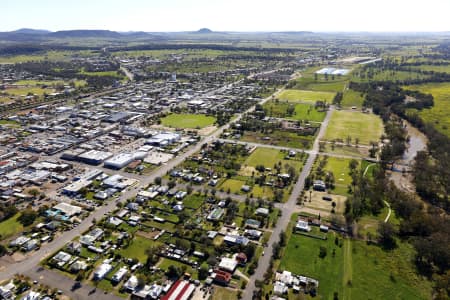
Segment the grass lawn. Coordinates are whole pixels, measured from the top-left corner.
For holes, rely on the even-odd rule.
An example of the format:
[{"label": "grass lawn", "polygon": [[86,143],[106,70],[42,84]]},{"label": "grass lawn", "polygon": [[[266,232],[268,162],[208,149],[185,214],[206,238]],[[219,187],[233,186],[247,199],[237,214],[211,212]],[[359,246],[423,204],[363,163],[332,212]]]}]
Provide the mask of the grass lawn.
[{"label": "grass lawn", "polygon": [[257,147],[251,154],[247,159],[244,164],[250,166],[255,167],[262,164],[266,167],[268,167],[272,168],[274,164],[283,159],[283,154],[279,151],[280,150],[263,147]]},{"label": "grass lawn", "polygon": [[414,256],[414,250],[412,246],[406,243],[398,242],[398,248],[391,251],[385,251],[374,245],[368,245],[362,241],[352,241],[352,252],[347,256],[351,256],[352,274],[352,287],[345,290],[344,299],[431,299],[431,282],[417,275],[413,264]]},{"label": "grass lawn", "polygon": [[197,209],[204,203],[204,198],[205,197],[194,194],[193,194],[186,196],[186,197],[183,201],[184,206],[188,208]]},{"label": "grass lawn", "polygon": [[[334,292],[338,293],[339,299],[431,299],[431,282],[417,275],[413,264],[414,250],[411,245],[399,242],[397,248],[391,251],[386,251],[375,245],[369,245],[365,242],[346,239],[342,240],[343,247],[335,246],[333,233],[328,233],[328,240],[315,239],[295,234],[291,236],[280,264],[280,270],[289,270],[295,274],[308,276],[319,280],[318,299],[333,299]],[[320,245],[327,249],[327,255],[324,259],[318,257]],[[331,255],[335,248],[335,256]]]},{"label": "grass lawn", "polygon": [[198,114],[171,114],[161,119],[161,124],[168,127],[181,128],[203,128],[214,124],[216,120],[215,117]]},{"label": "grass lawn", "polygon": [[22,224],[17,221],[21,213],[17,213],[17,214],[7,220],[1,222],[0,225],[0,239],[4,239],[19,233],[19,232],[23,231],[24,228]]},{"label": "grass lawn", "polygon": [[423,71],[431,71],[443,73],[450,73],[450,65],[421,65],[419,66],[411,66],[412,69],[422,70]]},{"label": "grass lawn", "polygon": [[428,84],[410,86],[406,87],[407,89],[414,90],[418,90],[424,93],[428,93],[433,95],[434,99],[434,106],[429,109],[425,109],[421,111],[411,110],[412,111],[418,112],[419,116],[423,118],[425,122],[433,124],[437,130],[446,135],[450,138],[450,83],[432,83]]},{"label": "grass lawn", "polygon": [[297,90],[287,89],[289,90],[284,90],[281,94],[277,95],[280,100],[285,100],[293,102],[315,102],[320,100],[326,102],[331,103],[335,93],[331,92],[312,91],[306,90]]},{"label": "grass lawn", "polygon": [[233,300],[237,299],[237,292],[234,290],[228,289],[224,287],[216,286],[214,292],[212,296],[212,300]]},{"label": "grass lawn", "polygon": [[181,268],[186,268],[185,272],[187,272],[193,275],[192,277],[193,279],[197,279],[198,278],[197,274],[191,266],[184,264],[178,261],[173,260],[166,258],[162,258],[159,263],[158,266],[160,268],[166,271],[170,268],[169,267],[173,265],[174,266]]},{"label": "grass lawn", "polygon": [[128,258],[135,258],[139,260],[140,262],[144,263],[147,257],[145,253],[146,249],[150,248],[152,246],[156,246],[158,243],[152,240],[139,236],[135,236],[133,240],[129,246],[127,248],[120,250],[120,254]]},{"label": "grass lawn", "polygon": [[[301,136],[294,132],[290,132],[279,130],[275,130],[270,134],[258,132],[245,131],[242,137],[243,141],[259,143],[288,147],[300,149],[307,149],[311,148],[313,142],[314,136]],[[265,139],[268,137],[270,139]]]},{"label": "grass lawn", "polygon": [[383,127],[382,120],[377,116],[373,114],[368,114],[360,112],[338,111],[334,111],[332,115],[324,137],[325,140],[342,139],[344,142],[349,135],[352,139],[351,143],[354,143],[357,137],[359,140],[359,144],[363,144],[367,145],[372,141],[378,141],[383,132]]},{"label": "grass lawn", "polygon": [[224,181],[220,187],[220,189],[222,189],[226,192],[229,188],[231,193],[240,193],[242,185],[245,185],[245,182],[240,180],[232,179],[228,179]]},{"label": "grass lawn", "polygon": [[[349,168],[349,163],[352,159],[332,157],[328,157],[327,162],[324,168],[324,172],[332,172],[334,176],[335,180],[335,188],[329,192],[336,194],[345,196],[349,196],[347,190],[348,190],[347,186],[350,184],[352,180],[349,174],[350,169]],[[318,160],[314,166],[314,170],[316,169]],[[323,159],[322,155],[319,159]]]},{"label": "grass lawn", "polygon": [[364,100],[364,98],[360,92],[354,91],[349,89],[344,92],[343,97],[341,104],[342,107],[350,107],[355,106],[361,108]]},{"label": "grass lawn", "polygon": [[[344,252],[349,243],[345,239],[343,247],[336,246],[334,242],[334,233],[330,232],[327,240],[322,240],[304,236],[297,234],[292,234],[280,263],[279,270],[287,270],[293,272],[294,274],[307,276],[319,280],[318,294],[323,297],[320,299],[332,299],[334,291],[342,296],[344,288],[342,280],[346,274],[344,274]],[[319,248],[322,246],[327,249],[327,255],[323,258],[319,258]],[[335,256],[332,255],[333,249],[335,250]]]}]

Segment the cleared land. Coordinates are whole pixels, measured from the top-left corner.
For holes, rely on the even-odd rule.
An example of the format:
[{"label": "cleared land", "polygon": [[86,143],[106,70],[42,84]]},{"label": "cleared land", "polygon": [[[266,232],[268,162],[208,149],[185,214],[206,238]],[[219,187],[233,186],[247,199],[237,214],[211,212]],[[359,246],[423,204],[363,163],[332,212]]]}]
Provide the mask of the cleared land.
[{"label": "cleared land", "polygon": [[21,213],[17,213],[17,214],[10,218],[0,223],[0,239],[4,239],[19,233],[19,232],[23,231],[24,228],[22,224],[18,222],[17,218],[18,219]]},{"label": "cleared land", "polygon": [[167,127],[182,128],[189,128],[196,129],[203,128],[214,124],[216,120],[215,117],[198,114],[171,114],[161,119],[161,124]]},{"label": "cleared land", "polygon": [[[264,109],[267,115],[271,117],[275,117],[296,120],[303,120],[317,122],[321,122],[325,118],[326,112],[316,110],[314,106],[309,104],[295,104],[288,101],[271,101],[264,104]],[[289,115],[288,112],[293,105],[294,110],[292,115]]]},{"label": "cleared land", "polygon": [[120,251],[120,254],[124,256],[125,257],[138,259],[138,260],[143,263],[147,260],[147,256],[145,253],[146,250],[152,246],[159,244],[154,241],[140,236],[135,236],[133,240],[130,245],[126,248]]},{"label": "cleared land", "polygon": [[429,109],[424,109],[421,111],[414,110],[410,110],[410,112],[417,112],[425,121],[434,125],[437,130],[446,135],[450,137],[450,83],[431,83],[420,85],[408,86],[405,88],[412,90],[418,90],[424,93],[428,93],[433,95],[434,99],[434,106]]},{"label": "cleared land", "polygon": [[293,102],[309,102],[324,101],[328,103],[331,103],[333,98],[334,98],[335,93],[331,92],[312,91],[306,90],[298,90],[288,89],[290,90],[285,90],[280,94],[278,95],[278,99],[283,100],[285,100]]},{"label": "cleared land", "polygon": [[[334,233],[329,233],[327,241],[308,237],[297,234],[292,234],[280,264],[280,270],[288,270],[296,274],[308,276],[319,280],[319,286],[318,293],[321,299],[333,299],[334,292],[338,293],[339,299],[431,299],[431,283],[425,279],[418,277],[412,263],[414,256],[414,250],[410,245],[400,242],[398,248],[391,251],[385,251],[375,245],[368,245],[363,241],[353,241],[339,238],[339,242],[336,246]],[[327,248],[327,255],[323,258],[319,258],[319,250],[321,246]]]},{"label": "cleared land", "polygon": [[368,114],[359,112],[339,111],[334,111],[332,115],[324,137],[325,140],[329,140],[340,139],[345,141],[349,135],[353,141],[350,142],[354,143],[357,137],[359,140],[359,144],[369,145],[371,141],[377,142],[383,133],[383,127],[382,120],[377,116],[373,114]]},{"label": "cleared land", "polygon": [[361,108],[364,101],[364,99],[360,92],[357,92],[349,89],[344,92],[343,97],[341,104],[341,106],[346,107],[350,107],[355,106]]}]

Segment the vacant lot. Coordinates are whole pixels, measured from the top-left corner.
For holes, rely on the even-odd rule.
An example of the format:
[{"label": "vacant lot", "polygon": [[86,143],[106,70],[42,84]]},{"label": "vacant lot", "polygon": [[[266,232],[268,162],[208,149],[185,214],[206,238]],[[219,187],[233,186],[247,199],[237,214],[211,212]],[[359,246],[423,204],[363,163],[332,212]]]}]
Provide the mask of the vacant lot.
[{"label": "vacant lot", "polygon": [[357,92],[349,89],[344,92],[343,97],[341,104],[342,107],[351,107],[355,106],[359,108],[363,106],[362,105],[364,101],[364,99],[360,92]]},{"label": "vacant lot", "polygon": [[434,125],[437,130],[446,135],[450,137],[450,83],[432,83],[428,84],[410,86],[406,87],[407,89],[414,90],[418,90],[424,93],[428,93],[433,95],[434,99],[434,106],[429,109],[425,109],[421,111],[418,111],[419,115],[426,121]]},{"label": "vacant lot", "polygon": [[[314,106],[309,104],[295,104],[291,102],[287,101],[271,101],[264,104],[264,109],[267,115],[271,117],[275,117],[296,120],[301,120],[317,122],[321,122],[325,118],[326,112],[316,110]],[[289,110],[293,105],[294,111],[292,115],[287,114]]]},{"label": "vacant lot", "polygon": [[[408,244],[400,242],[398,248],[391,251],[385,251],[375,245],[369,245],[365,242],[339,238],[338,246],[335,242],[335,237],[334,233],[329,233],[326,241],[294,234],[291,236],[280,264],[280,270],[288,270],[296,274],[308,276],[319,280],[319,286],[318,293],[322,299],[333,299],[334,292],[338,293],[339,299],[431,299],[431,285],[429,281],[417,275],[413,264],[414,254],[413,248]],[[323,258],[319,258],[319,250],[321,246],[327,248],[327,255]]]},{"label": "vacant lot", "polygon": [[4,221],[0,223],[0,239],[4,239],[17,234],[23,230],[23,225],[16,220],[20,217],[20,213],[17,213],[17,214],[7,220]]},{"label": "vacant lot", "polygon": [[377,116],[373,114],[368,114],[359,112],[341,111],[334,111],[332,115],[324,137],[325,140],[330,140],[339,139],[346,141],[347,137],[351,137],[351,143],[356,143],[356,139],[359,139],[359,144],[369,145],[371,141],[378,141],[383,132],[383,127],[382,120]]},{"label": "vacant lot", "polygon": [[[287,270],[293,272],[294,274],[307,276],[319,280],[319,285],[318,294],[322,296],[322,299],[333,299],[333,292],[338,292],[339,295],[343,295],[343,279],[346,274],[344,274],[344,251],[349,241],[340,241],[346,244],[341,247],[334,245],[335,233],[329,233],[327,241],[304,236],[297,234],[292,234],[285,251],[279,267],[280,270]],[[327,255],[323,258],[319,258],[319,251],[321,246],[326,248]],[[333,256],[333,249],[335,253]]]},{"label": "vacant lot", "polygon": [[214,124],[216,120],[213,116],[207,116],[199,114],[171,114],[161,119],[162,125],[169,127],[178,128],[185,128],[198,129],[206,127]]},{"label": "vacant lot", "polygon": [[265,165],[263,166],[268,167],[272,168],[274,164],[283,159],[283,155],[282,154],[279,150],[262,147],[258,147],[260,148],[255,149],[252,153],[247,159],[244,164],[250,166],[255,167],[258,165]]},{"label": "vacant lot", "polygon": [[312,91],[308,90],[297,90],[289,89],[291,90],[286,90],[277,96],[281,100],[285,100],[293,102],[309,102],[324,101],[330,103],[331,103],[335,93],[331,92]]}]

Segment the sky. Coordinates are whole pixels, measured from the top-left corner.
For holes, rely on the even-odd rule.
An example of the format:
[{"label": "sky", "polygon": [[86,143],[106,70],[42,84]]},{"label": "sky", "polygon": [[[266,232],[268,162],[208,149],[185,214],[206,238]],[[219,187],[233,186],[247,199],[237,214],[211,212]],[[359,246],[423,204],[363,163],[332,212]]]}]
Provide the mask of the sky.
[{"label": "sky", "polygon": [[52,31],[76,29],[105,29],[119,31],[147,31],[151,32],[190,31],[206,28],[216,31],[326,31],[334,32],[339,31],[407,32],[450,31],[450,0],[280,0],[119,0],[0,0],[0,31],[10,31],[22,28],[47,29]]}]

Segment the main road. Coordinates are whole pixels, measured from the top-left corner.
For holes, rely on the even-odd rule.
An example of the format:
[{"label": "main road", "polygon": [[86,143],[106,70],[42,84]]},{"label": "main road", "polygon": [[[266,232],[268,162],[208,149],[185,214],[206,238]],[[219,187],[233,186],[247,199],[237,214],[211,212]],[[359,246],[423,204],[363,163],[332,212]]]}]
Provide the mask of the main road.
[{"label": "main road", "polygon": [[262,256],[261,257],[258,262],[258,266],[255,271],[255,273],[251,276],[243,295],[243,300],[252,300],[256,288],[255,284],[256,280],[263,280],[264,274],[269,267],[273,249],[273,244],[279,242],[281,232],[287,229],[292,214],[297,208],[297,200],[304,188],[305,180],[309,174],[316,158],[319,152],[319,141],[323,136],[328,125],[334,107],[330,107],[324,120],[321,125],[319,132],[315,140],[312,151],[308,152],[310,153],[307,160],[287,202],[279,207],[281,210],[281,216],[274,228],[265,251],[266,255]]}]

